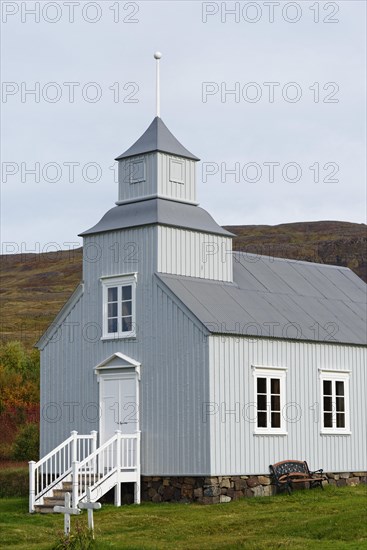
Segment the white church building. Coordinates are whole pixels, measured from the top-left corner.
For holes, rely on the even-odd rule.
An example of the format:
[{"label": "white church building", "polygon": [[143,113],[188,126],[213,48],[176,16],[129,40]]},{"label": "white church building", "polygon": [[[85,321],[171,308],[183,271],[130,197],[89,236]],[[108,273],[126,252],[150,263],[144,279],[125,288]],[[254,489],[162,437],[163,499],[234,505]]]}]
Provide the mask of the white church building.
[{"label": "white church building", "polygon": [[196,201],[196,156],[183,147],[158,115],[137,141],[116,159],[119,166],[118,202],[95,226],[83,232],[83,280],[37,344],[41,352],[41,461],[30,464],[30,510],[49,511],[65,489],[71,491],[75,507],[84,498],[89,487],[93,501],[115,487],[115,504],[121,504],[121,488],[134,483],[134,500],[220,502],[245,496],[271,494],[269,464],[288,459],[307,460],[311,469],[324,468],[330,482],[340,485],[366,482],[367,469],[366,356],[366,285],[349,268],[232,252],[233,235],[218,225]]}]

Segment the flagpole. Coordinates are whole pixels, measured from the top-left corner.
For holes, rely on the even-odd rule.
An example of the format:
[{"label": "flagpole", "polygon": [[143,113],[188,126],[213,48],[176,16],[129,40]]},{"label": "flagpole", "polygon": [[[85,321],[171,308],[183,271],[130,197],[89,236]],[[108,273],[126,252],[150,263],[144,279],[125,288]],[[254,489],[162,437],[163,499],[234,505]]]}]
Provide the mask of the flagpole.
[{"label": "flagpole", "polygon": [[158,51],[154,53],[154,57],[156,60],[156,116],[160,118],[160,65],[160,60],[162,56],[162,54]]}]

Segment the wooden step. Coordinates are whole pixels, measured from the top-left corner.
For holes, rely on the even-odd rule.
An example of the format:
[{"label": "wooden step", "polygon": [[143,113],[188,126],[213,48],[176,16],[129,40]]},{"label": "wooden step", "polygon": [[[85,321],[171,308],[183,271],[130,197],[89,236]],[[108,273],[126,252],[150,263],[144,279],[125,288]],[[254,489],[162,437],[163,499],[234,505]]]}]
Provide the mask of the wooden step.
[{"label": "wooden step", "polygon": [[[65,501],[65,493],[67,492],[72,493],[72,481],[64,481],[61,488],[53,489],[52,496],[44,497],[44,503],[42,504],[35,505],[35,512],[44,514],[51,513],[55,513],[53,507],[57,505],[63,506]],[[104,476],[101,474],[95,474],[91,479],[88,478],[87,480],[88,484],[90,480],[93,485],[100,478]],[[83,493],[86,487],[85,483],[80,483],[81,479],[79,482],[79,488]]]},{"label": "wooden step", "polygon": [[53,496],[51,497],[46,497],[45,496],[43,505],[46,506],[52,506],[52,507],[57,505],[62,506],[64,505],[65,500],[63,497]]},{"label": "wooden step", "polygon": [[44,514],[55,513],[53,509],[53,506],[43,505],[35,505],[35,512],[38,513]]}]

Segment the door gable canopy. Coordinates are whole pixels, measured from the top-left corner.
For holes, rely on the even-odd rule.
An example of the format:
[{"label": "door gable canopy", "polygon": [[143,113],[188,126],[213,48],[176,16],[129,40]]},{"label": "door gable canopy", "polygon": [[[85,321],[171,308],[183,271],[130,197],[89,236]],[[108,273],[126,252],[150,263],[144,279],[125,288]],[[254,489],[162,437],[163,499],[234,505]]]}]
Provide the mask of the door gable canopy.
[{"label": "door gable canopy", "polygon": [[100,375],[105,371],[113,369],[134,369],[137,373],[140,380],[140,368],[141,364],[135,360],[119,352],[116,352],[110,356],[94,367],[95,374]]}]

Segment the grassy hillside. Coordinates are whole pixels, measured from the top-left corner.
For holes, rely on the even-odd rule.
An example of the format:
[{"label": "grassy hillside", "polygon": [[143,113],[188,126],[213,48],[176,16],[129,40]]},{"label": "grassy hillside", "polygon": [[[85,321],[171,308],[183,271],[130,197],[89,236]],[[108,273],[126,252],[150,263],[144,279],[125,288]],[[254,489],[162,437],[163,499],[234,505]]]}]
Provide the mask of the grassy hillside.
[{"label": "grassy hillside", "polygon": [[[28,346],[33,345],[68,298],[82,277],[82,249],[78,250],[43,254],[29,254],[1,256],[0,284],[1,326],[2,339],[7,340],[16,339],[21,340]],[[234,239],[234,249],[253,253],[347,266],[357,273],[361,278],[367,281],[367,225],[330,221],[284,224],[276,226],[225,226],[238,236]]]}]

